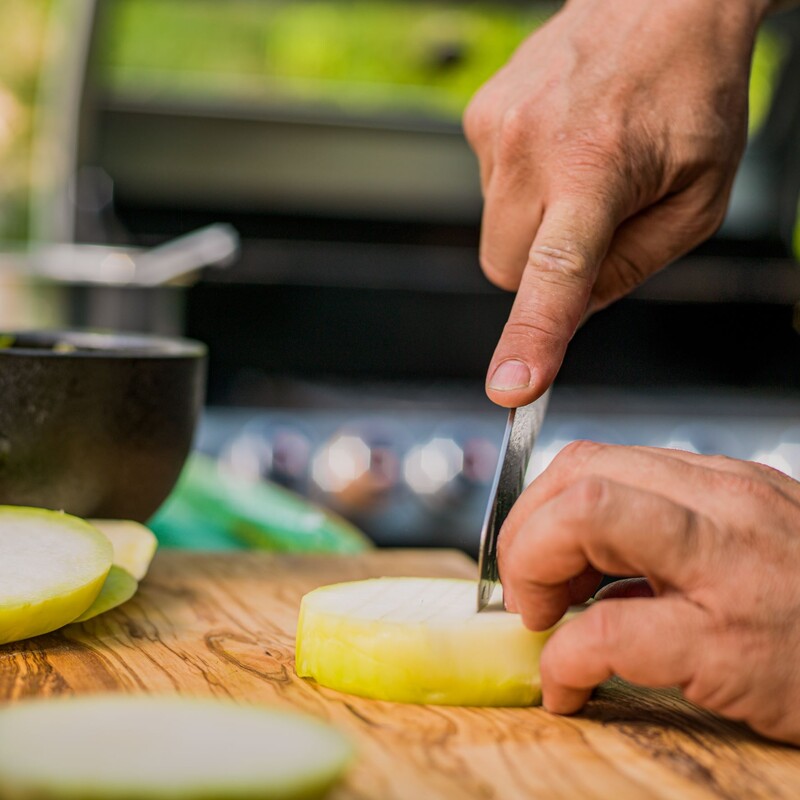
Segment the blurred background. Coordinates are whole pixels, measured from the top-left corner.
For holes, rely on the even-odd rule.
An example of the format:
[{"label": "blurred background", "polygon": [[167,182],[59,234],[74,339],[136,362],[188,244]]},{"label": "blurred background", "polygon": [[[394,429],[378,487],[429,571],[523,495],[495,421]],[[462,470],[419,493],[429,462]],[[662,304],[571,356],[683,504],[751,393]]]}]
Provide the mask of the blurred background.
[{"label": "blurred background", "polygon": [[[481,202],[476,163],[462,136],[459,117],[473,92],[505,61],[520,41],[558,8],[558,4],[496,0],[3,0],[0,11],[0,311],[3,327],[79,326],[189,335],[211,347],[208,404],[196,447],[245,485],[260,481],[283,485],[353,521],[379,545],[454,546],[474,553],[506,416],[482,395],[485,369],[513,299],[484,280],[477,261]],[[771,18],[759,37],[752,75],[750,140],[726,222],[714,239],[585,326],[576,337],[560,375],[530,475],[536,475],[563,445],[576,438],[678,447],[760,460],[800,477],[800,223],[800,11]],[[242,538],[208,530],[197,542],[213,547],[247,546]]]}]

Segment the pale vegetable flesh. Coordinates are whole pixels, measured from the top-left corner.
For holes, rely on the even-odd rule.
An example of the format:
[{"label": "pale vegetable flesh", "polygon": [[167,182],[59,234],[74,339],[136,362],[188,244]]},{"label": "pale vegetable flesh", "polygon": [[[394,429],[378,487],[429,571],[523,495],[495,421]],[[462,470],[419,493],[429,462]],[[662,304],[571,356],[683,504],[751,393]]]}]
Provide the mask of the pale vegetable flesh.
[{"label": "pale vegetable flesh", "polygon": [[221,701],[168,697],[115,696],[31,701],[13,705],[0,712],[0,797],[45,800],[305,800],[321,797],[343,775],[353,755],[348,741],[330,726],[302,715]]},{"label": "pale vegetable flesh", "polygon": [[52,631],[74,620],[92,604],[100,592],[112,564],[113,548],[105,536],[82,520],[62,513],[21,507],[0,506],[0,644],[25,639]]},{"label": "pale vegetable flesh", "polygon": [[93,519],[88,521],[103,533],[111,541],[114,551],[114,564],[130,573],[137,581],[141,581],[145,576],[155,554],[158,542],[155,536],[150,529],[139,523],[125,520],[105,520]]},{"label": "pale vegetable flesh", "polygon": [[553,629],[538,634],[525,628],[519,616],[497,608],[476,612],[476,582],[467,580],[412,578],[383,578],[322,587],[303,597],[297,631],[296,672],[332,689],[367,697],[398,702],[472,706],[526,706],[541,701],[539,663],[542,650]]}]

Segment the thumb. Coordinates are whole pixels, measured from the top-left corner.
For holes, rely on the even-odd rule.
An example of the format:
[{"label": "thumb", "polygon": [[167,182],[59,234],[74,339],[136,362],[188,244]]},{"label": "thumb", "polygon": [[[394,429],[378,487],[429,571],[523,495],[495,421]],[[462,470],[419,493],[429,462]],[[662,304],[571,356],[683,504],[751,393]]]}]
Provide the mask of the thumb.
[{"label": "thumb", "polygon": [[531,402],[543,393],[553,381],[562,363],[566,348],[585,313],[598,269],[609,246],[618,222],[610,208],[594,199],[564,198],[546,210],[532,246],[515,301],[490,365],[487,382],[487,393],[494,402],[507,407],[517,407]]}]

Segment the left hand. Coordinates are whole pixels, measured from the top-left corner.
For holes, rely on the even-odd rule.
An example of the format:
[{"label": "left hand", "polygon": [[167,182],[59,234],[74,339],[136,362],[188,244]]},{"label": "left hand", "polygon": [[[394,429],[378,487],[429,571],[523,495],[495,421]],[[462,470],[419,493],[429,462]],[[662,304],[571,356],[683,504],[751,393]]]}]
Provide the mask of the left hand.
[{"label": "left hand", "polygon": [[492,401],[512,408],[531,402],[553,382],[570,339],[583,318],[623,296],[662,267],[710,236],[723,220],[734,176],[746,142],[748,74],[757,27],[767,8],[767,0],[741,0],[725,3],[708,0],[660,0],[651,3],[628,0],[568,0],[561,10],[520,46],[510,61],[477,92],[464,115],[465,133],[479,159],[484,202],[480,257],[486,276],[499,286],[519,292],[492,360],[486,387]]},{"label": "left hand", "polygon": [[639,583],[595,604],[556,631],[543,651],[541,666],[544,707],[561,714],[581,709],[594,687],[614,675],[648,687],[679,686],[688,700],[729,718],[744,721],[767,736],[800,744],[800,483],[767,466],[716,456],[701,456],[677,450],[611,446],[580,442],[568,446],[524,493],[507,518],[499,542],[500,571],[508,610],[520,612],[527,627],[540,631],[554,624],[572,603],[585,601],[596,589],[602,573],[646,577],[651,590]]}]

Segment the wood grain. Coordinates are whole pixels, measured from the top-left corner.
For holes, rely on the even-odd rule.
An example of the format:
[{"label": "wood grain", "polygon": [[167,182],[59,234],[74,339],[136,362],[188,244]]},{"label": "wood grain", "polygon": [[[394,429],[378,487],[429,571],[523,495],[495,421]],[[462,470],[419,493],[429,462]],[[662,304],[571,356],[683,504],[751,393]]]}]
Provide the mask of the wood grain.
[{"label": "wood grain", "polygon": [[539,709],[471,709],[396,705],[342,695],[296,678],[293,668],[294,637],[299,601],[304,593],[325,583],[383,575],[475,576],[474,564],[461,555],[443,551],[379,551],[355,557],[310,557],[162,552],[136,597],[121,608],[82,625],[22,643],[0,647],[0,702],[28,697],[110,691],[210,695],[301,710],[330,721],[353,737],[360,755],[346,783],[334,793],[334,800],[401,800],[553,798],[698,798],[800,798],[800,751],[767,742],[738,725],[725,722],[686,703],[673,691],[643,691],[617,681],[604,686],[580,717],[556,718]]}]

